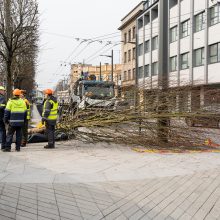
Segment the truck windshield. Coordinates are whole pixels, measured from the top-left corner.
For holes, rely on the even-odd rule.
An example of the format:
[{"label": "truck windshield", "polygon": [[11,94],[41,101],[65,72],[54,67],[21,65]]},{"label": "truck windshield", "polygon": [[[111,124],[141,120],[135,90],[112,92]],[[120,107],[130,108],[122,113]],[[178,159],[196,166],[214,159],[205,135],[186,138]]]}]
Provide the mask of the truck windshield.
[{"label": "truck windshield", "polygon": [[84,95],[92,99],[109,99],[114,97],[114,89],[112,85],[84,85]]}]

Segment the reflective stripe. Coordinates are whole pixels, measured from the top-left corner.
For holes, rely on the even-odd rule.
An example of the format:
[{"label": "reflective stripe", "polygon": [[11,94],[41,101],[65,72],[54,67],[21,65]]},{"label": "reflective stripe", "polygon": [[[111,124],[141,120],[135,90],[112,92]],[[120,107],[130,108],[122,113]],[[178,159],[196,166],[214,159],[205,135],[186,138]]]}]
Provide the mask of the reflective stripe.
[{"label": "reflective stripe", "polygon": [[9,120],[9,122],[24,122],[24,120]]},{"label": "reflective stripe", "polygon": [[3,107],[7,105],[5,104],[0,104],[0,106],[4,106]]}]

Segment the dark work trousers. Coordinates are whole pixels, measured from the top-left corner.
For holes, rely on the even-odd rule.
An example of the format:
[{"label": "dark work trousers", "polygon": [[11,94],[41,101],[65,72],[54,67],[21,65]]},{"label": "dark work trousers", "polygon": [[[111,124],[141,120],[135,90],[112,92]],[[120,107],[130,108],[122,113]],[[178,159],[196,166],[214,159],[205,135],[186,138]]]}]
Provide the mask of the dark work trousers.
[{"label": "dark work trousers", "polygon": [[5,148],[6,138],[6,131],[4,122],[1,120],[0,121],[0,137],[1,145],[1,149],[4,149]]},{"label": "dark work trousers", "polygon": [[17,127],[9,125],[9,126],[6,138],[6,143],[5,148],[7,149],[11,149],[11,145],[13,140],[13,136],[16,131],[16,150],[20,150],[21,143],[22,137],[22,127]]},{"label": "dark work trousers", "polygon": [[29,120],[25,120],[24,123],[23,127],[22,128],[22,144],[26,144],[27,143],[28,135],[28,124]]},{"label": "dark work trousers", "polygon": [[51,146],[55,146],[55,125],[52,125],[47,122],[46,123],[46,132],[48,139],[48,145]]}]

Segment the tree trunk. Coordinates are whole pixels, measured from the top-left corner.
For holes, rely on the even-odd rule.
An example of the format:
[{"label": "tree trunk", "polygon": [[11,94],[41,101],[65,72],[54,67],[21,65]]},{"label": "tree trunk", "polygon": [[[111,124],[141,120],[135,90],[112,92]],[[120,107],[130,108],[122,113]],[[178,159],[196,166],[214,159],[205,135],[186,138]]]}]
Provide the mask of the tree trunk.
[{"label": "tree trunk", "polygon": [[7,63],[6,76],[7,74],[7,90],[6,88],[7,94],[7,101],[12,95],[12,85],[13,87],[12,80],[11,65],[12,64],[9,60]]}]

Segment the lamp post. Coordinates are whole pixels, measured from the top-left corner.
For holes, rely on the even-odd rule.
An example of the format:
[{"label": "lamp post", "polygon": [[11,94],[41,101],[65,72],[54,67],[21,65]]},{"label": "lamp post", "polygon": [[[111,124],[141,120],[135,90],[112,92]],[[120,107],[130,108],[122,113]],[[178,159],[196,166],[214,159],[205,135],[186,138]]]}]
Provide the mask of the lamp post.
[{"label": "lamp post", "polygon": [[99,55],[102,56],[111,58],[111,80],[113,83],[113,79],[114,67],[114,53],[112,49],[111,55]]}]

